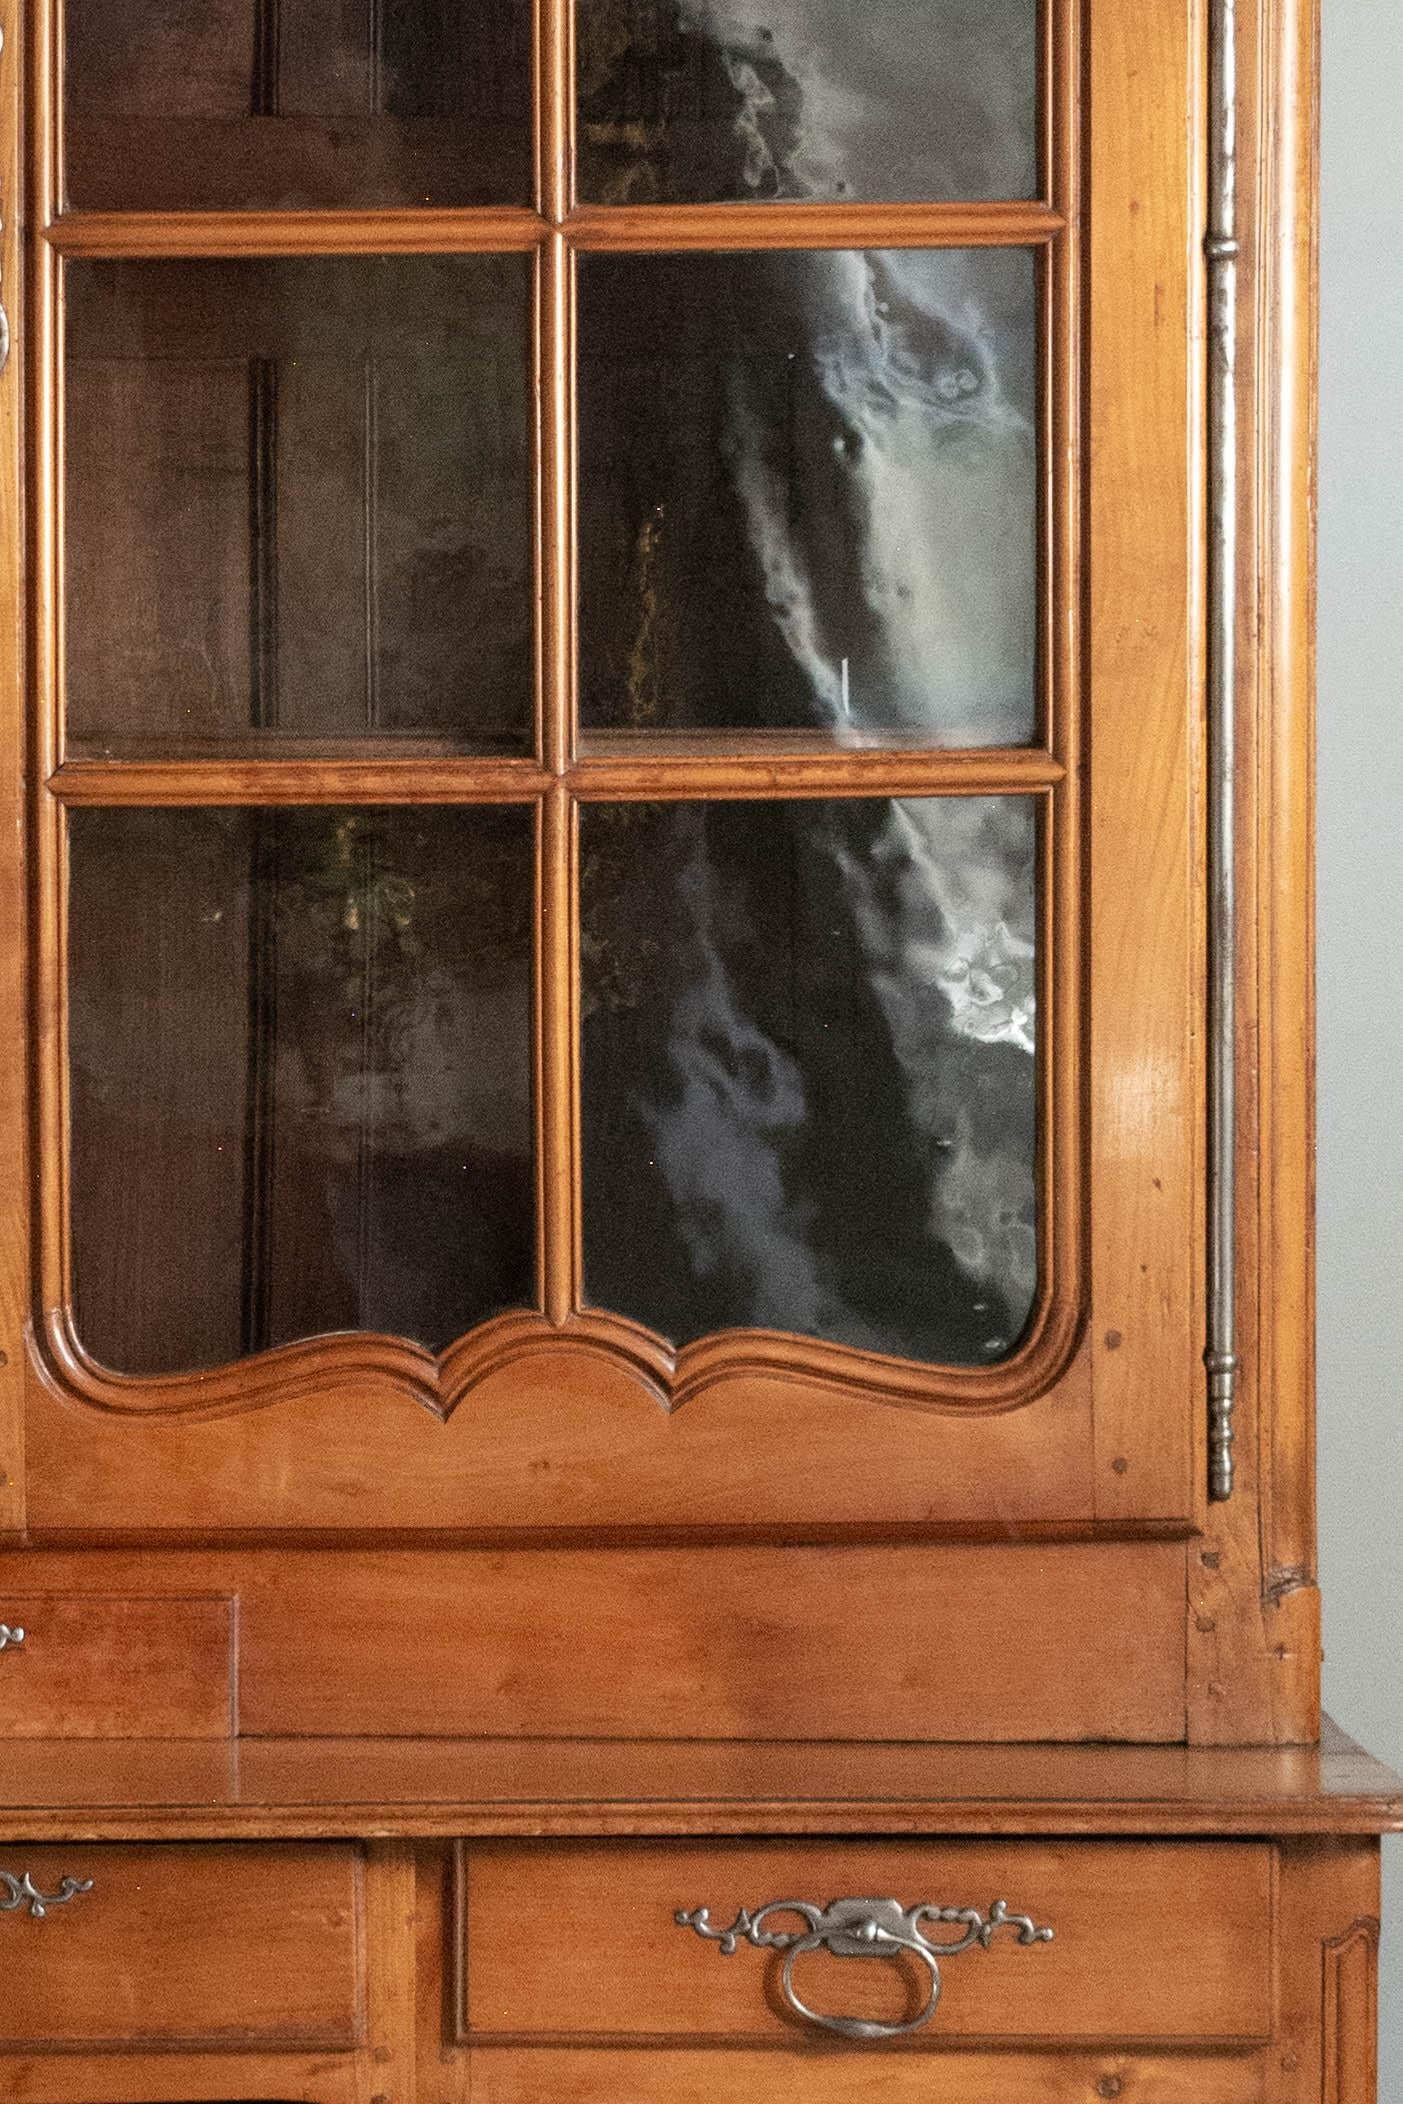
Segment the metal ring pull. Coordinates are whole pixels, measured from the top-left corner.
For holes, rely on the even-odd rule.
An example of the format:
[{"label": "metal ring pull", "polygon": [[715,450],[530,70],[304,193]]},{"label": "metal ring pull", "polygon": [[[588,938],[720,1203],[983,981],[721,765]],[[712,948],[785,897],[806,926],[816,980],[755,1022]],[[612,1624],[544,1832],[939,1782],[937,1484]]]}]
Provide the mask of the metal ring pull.
[{"label": "metal ring pull", "polygon": [[57,1893],[47,1894],[38,1889],[27,1872],[21,1877],[0,1869],[0,1914],[18,1912],[27,1909],[33,1919],[43,1920],[51,1908],[64,1905],[93,1889],[93,1879],[80,1880],[67,1876],[62,1878]]},{"label": "metal ring pull", "polygon": [[[774,1901],[755,1912],[742,1908],[730,1928],[713,1928],[707,1908],[676,1913],[676,1924],[720,1945],[722,1955],[733,1955],[740,1942],[785,1953],[780,1982],[786,2003],[801,2020],[851,2039],[866,2041],[903,2037],[923,2027],[935,2012],[942,1989],[941,1960],[977,1947],[987,1951],[997,1931],[1010,1928],[1022,1946],[1053,1941],[1053,1929],[1035,1926],[1030,1917],[1011,1915],[1004,1900],[996,1901],[986,1917],[974,1908],[941,1908],[925,1902],[907,1910],[893,1899],[842,1899],[821,1908],[804,1901]],[[794,1977],[798,1959],[822,1948],[839,1957],[890,1959],[907,1951],[928,1969],[931,1985],[925,2005],[917,2015],[897,2024],[828,2014],[809,2008],[795,1988]],[[963,1932],[944,1942],[924,1935],[922,1924],[954,1924]],[[766,1922],[776,1915],[796,1916],[808,1926],[801,1932],[769,1929]]]},{"label": "metal ring pull", "polygon": [[24,1627],[7,1625],[0,1621],[0,1651],[10,1648],[22,1647],[27,1639]]}]

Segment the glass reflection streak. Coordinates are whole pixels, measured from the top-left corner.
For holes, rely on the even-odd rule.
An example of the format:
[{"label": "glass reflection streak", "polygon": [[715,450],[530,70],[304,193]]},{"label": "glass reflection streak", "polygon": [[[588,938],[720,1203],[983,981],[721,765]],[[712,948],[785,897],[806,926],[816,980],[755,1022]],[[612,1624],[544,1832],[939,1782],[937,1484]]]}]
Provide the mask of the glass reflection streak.
[{"label": "glass reflection streak", "polygon": [[892,737],[944,746],[1026,744],[1035,733],[1038,649],[1035,265],[1027,250],[786,252],[677,258],[587,257],[582,268],[582,673],[586,722],[600,728],[820,728],[841,743]]},{"label": "glass reflection streak", "polygon": [[708,202],[797,197],[829,201],[930,201],[1028,197],[1036,187],[1037,0],[683,0],[664,8],[634,0],[581,0],[578,10],[584,193],[603,202]]},{"label": "glass reflection streak", "polygon": [[989,1365],[1009,1356],[1027,1325],[1037,1287],[1034,908],[1036,818],[1029,798],[975,798],[589,808],[584,815],[586,1278],[591,1301],[633,1316],[678,1343],[732,1327],[771,1328],[938,1364]]}]

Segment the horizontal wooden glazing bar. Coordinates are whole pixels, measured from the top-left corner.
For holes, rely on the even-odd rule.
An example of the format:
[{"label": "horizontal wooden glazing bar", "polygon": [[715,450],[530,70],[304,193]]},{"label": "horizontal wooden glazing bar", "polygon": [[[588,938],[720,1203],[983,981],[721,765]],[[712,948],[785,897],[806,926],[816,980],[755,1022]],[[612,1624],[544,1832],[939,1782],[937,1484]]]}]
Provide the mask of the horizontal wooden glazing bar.
[{"label": "horizontal wooden glazing bar", "polygon": [[458,210],[199,212],[71,212],[57,217],[44,229],[45,239],[63,256],[125,260],[314,254],[501,253],[533,250],[550,235],[549,223],[527,209],[486,207]]},{"label": "horizontal wooden glazing bar", "polygon": [[[69,758],[48,778],[47,791],[62,804],[75,807],[363,804],[497,804],[530,802],[544,795],[556,777],[532,760],[422,754],[410,756],[251,759]],[[661,753],[595,752],[580,757],[563,777],[569,794],[580,801],[1027,794],[1048,793],[1066,778],[1064,764],[1038,748],[943,752],[808,746],[786,752],[766,744],[756,751],[684,752],[678,744]]]},{"label": "horizontal wooden glazing bar", "polygon": [[678,740],[654,754],[634,747],[631,751],[586,749],[570,773],[569,787],[580,801],[797,798],[806,797],[1032,794],[1049,792],[1065,779],[1065,765],[1046,750],[1000,748],[985,750],[865,749],[807,740],[788,750],[767,739],[749,751],[734,742],[711,753]]},{"label": "horizontal wooden glazing bar", "polygon": [[573,247],[597,252],[940,247],[1046,246],[1065,228],[1064,215],[1039,204],[997,202],[972,204],[840,205],[796,203],[579,209],[557,224],[527,209],[486,207],[443,210],[200,212],[67,212],[49,222],[44,237],[61,255],[74,258],[143,259],[315,254],[492,253],[530,251],[559,229]]},{"label": "horizontal wooden glazing bar", "polygon": [[597,251],[948,248],[1047,245],[1066,227],[1064,215],[1039,203],[994,201],[977,203],[843,204],[798,202],[579,208],[564,222],[564,231],[575,247]]},{"label": "horizontal wooden glazing bar", "polygon": [[343,804],[503,804],[531,802],[544,794],[551,778],[534,760],[453,756],[382,757],[323,759],[68,759],[48,778],[47,789],[59,802],[73,807],[256,806]]}]

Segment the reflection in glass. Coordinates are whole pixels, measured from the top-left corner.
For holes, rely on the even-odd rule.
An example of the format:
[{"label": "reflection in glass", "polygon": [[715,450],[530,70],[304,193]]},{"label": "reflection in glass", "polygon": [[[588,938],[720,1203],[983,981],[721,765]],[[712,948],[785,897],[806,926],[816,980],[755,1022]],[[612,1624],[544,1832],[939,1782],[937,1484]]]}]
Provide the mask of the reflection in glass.
[{"label": "reflection in glass", "polygon": [[138,0],[65,0],[65,193],[69,206],[96,209],[256,209],[528,203],[531,183],[531,0],[475,0],[473,5],[445,6],[438,0],[363,0]]},{"label": "reflection in glass", "polygon": [[101,1363],[135,1375],[196,1369],[290,1340],[348,1328],[390,1332],[440,1349],[491,1314],[534,1300],[530,1026],[532,821],[522,809],[84,810],[73,815],[70,942],[71,1218],[75,1316],[84,1345]]},{"label": "reflection in glass", "polygon": [[590,1302],[633,1317],[677,1343],[733,1327],[765,1327],[934,1363],[980,1365],[1007,1358],[1027,1325],[1037,1283],[1035,1168],[1035,817],[1031,798],[590,806],[582,812],[585,1264]]},{"label": "reflection in glass", "polygon": [[529,262],[512,255],[435,258],[356,257],[254,262],[75,263],[67,268],[66,471],[67,702],[70,739],[89,748],[430,733],[478,751],[526,748],[532,711]]},{"label": "reflection in glass", "polygon": [[838,740],[899,735],[946,746],[1026,743],[1034,734],[1037,670],[1036,271],[1027,250],[586,256],[580,265],[581,711],[593,729],[824,728]]},{"label": "reflection in glass", "polygon": [[1036,52],[1037,0],[668,0],[580,0],[577,7],[582,195],[607,203],[712,202],[783,198],[835,201],[931,201],[1029,197],[1037,183]]}]

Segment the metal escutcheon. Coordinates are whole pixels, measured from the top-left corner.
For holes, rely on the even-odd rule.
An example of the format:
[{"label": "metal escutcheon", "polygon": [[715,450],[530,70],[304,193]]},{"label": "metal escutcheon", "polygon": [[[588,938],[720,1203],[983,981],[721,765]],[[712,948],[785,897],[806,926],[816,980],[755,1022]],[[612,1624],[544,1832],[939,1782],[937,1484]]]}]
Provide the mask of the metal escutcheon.
[{"label": "metal escutcheon", "polygon": [[46,1893],[36,1887],[29,1872],[19,1876],[0,1869],[0,1914],[21,1912],[27,1909],[32,1919],[43,1920],[51,1908],[68,1904],[75,1898],[93,1890],[93,1879],[80,1880],[68,1876],[62,1877],[57,1893]]},{"label": "metal escutcheon", "polygon": [[[1004,1900],[996,1901],[986,1916],[974,1908],[941,1908],[925,1902],[907,1910],[893,1899],[840,1899],[821,1908],[805,1901],[773,1901],[754,1912],[743,1908],[728,1929],[713,1928],[707,1908],[677,1912],[675,1923],[719,1944],[722,1955],[732,1955],[741,1942],[785,1953],[779,1982],[787,2005],[802,2021],[854,2040],[869,2041],[902,2037],[922,2028],[934,2014],[943,1987],[939,1961],[977,1947],[987,1951],[996,1933],[1008,1928],[1023,1946],[1052,1941],[1053,1929],[1035,1926],[1030,1917],[1011,1915]],[[930,1989],[920,2013],[903,2022],[889,2023],[825,2013],[809,2007],[795,1987],[795,1971],[800,1958],[822,1949],[842,1958],[883,1959],[909,1953],[927,1969]],[[924,1924],[956,1925],[962,1933],[942,1941],[923,1934]],[[768,1922],[781,1916],[796,1917],[806,1925],[802,1931],[769,1928]]]}]

